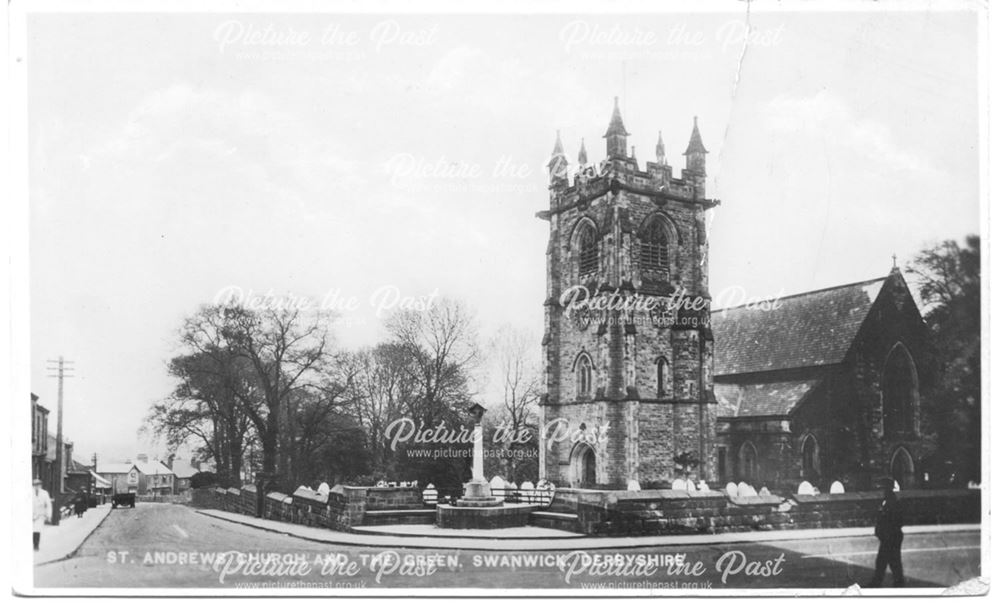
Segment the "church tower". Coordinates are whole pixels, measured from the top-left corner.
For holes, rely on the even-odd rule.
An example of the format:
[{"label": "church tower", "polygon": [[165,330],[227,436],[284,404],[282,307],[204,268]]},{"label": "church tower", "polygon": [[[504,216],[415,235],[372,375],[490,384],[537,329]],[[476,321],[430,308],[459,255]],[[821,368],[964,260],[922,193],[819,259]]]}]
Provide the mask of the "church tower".
[{"label": "church tower", "polygon": [[631,480],[641,483],[668,482],[676,477],[676,456],[698,460],[691,472],[711,482],[717,478],[715,439],[716,426],[705,212],[720,202],[705,198],[705,149],[695,120],[680,178],[674,178],[660,138],[652,161],[642,170],[627,145],[628,134],[616,99],[606,135],[606,158],[595,165],[586,165],[586,153],[581,149],[579,168],[569,168],[558,136],[550,168],[550,204],[538,216],[551,224],[547,253],[547,293],[543,344],[545,373],[541,405],[540,474],[559,486],[582,487],[602,485],[625,488]]}]

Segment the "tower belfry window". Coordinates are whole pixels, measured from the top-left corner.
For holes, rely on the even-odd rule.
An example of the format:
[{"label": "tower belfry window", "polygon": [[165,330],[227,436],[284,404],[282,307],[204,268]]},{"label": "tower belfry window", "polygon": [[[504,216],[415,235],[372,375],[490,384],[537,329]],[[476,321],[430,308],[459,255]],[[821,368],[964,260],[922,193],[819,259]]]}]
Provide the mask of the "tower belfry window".
[{"label": "tower belfry window", "polygon": [[648,226],[640,237],[640,263],[643,270],[659,272],[669,272],[670,242],[670,235],[663,221],[657,220]]},{"label": "tower belfry window", "polygon": [[596,273],[598,269],[598,244],[595,229],[588,224],[581,229],[579,240],[579,271],[581,276],[589,274]]}]

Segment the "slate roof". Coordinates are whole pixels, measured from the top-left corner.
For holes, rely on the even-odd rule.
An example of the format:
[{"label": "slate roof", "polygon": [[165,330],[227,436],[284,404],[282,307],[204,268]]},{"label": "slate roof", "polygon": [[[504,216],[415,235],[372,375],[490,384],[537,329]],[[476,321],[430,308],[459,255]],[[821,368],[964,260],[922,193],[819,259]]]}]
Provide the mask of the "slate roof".
[{"label": "slate roof", "polygon": [[135,462],[135,466],[145,475],[174,474],[172,470],[157,460],[142,462]]},{"label": "slate roof", "polygon": [[716,383],[714,388],[717,401],[719,417],[754,417],[787,415],[794,411],[810,392],[820,383],[821,379],[814,378],[795,381],[783,381],[755,384]]},{"label": "slate roof", "polygon": [[180,463],[176,463],[172,469],[177,478],[189,478],[201,471],[187,463],[182,462]]},{"label": "slate roof", "polygon": [[97,466],[96,472],[100,474],[125,474],[131,471],[131,470],[135,463],[123,463],[99,462]]},{"label": "slate roof", "polygon": [[770,311],[746,305],[712,312],[712,320],[715,342],[715,377],[835,364],[843,361],[873,303],[888,277],[876,279],[785,297],[772,303]]}]

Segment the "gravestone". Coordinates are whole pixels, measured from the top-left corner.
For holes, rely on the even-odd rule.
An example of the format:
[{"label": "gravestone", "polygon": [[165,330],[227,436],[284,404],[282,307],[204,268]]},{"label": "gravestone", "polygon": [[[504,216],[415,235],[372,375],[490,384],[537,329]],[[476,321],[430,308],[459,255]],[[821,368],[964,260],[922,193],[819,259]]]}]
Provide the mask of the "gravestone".
[{"label": "gravestone", "polygon": [[829,494],[844,494],[845,490],[843,484],[839,481],[835,481],[831,484]]},{"label": "gravestone", "polygon": [[799,484],[797,491],[797,495],[814,495],[814,489],[811,483],[804,481]]},{"label": "gravestone", "polygon": [[755,489],[750,485],[744,482],[740,482],[738,486],[738,497],[755,497],[758,495]]},{"label": "gravestone", "polygon": [[433,483],[429,483],[423,491],[423,500],[425,504],[437,504],[438,500],[438,493]]}]

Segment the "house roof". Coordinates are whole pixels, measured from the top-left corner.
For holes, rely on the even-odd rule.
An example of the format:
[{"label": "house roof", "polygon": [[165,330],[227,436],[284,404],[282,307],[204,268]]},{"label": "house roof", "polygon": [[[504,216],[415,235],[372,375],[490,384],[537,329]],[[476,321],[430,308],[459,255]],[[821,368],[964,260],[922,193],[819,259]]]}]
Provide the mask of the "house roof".
[{"label": "house roof", "polygon": [[718,403],[718,417],[755,417],[788,415],[796,409],[810,392],[818,386],[822,379],[813,378],[804,380],[741,384],[729,383],[715,383],[715,393]]},{"label": "house roof", "polygon": [[123,463],[99,462],[97,466],[96,472],[100,474],[124,474],[130,472],[135,463]]},{"label": "house roof", "polygon": [[157,460],[142,462],[136,462],[135,465],[142,473],[147,475],[174,474],[172,470]]},{"label": "house roof", "polygon": [[715,342],[715,376],[721,376],[842,363],[888,276],[876,279],[789,296],[770,302],[767,309],[754,304],[719,310],[711,313]]},{"label": "house roof", "polygon": [[180,463],[174,465],[173,471],[177,478],[189,478],[201,471],[197,468],[193,467],[186,463]]}]

